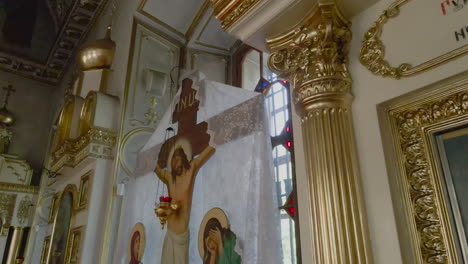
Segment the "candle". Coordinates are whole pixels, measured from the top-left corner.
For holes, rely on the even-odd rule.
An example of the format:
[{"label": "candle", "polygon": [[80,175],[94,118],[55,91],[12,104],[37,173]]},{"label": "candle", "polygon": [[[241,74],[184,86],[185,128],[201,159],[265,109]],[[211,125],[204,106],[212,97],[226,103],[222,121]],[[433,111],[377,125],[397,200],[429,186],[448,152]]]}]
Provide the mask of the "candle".
[{"label": "candle", "polygon": [[161,196],[160,198],[160,202],[165,202],[170,203],[172,200],[172,198],[168,196]]}]

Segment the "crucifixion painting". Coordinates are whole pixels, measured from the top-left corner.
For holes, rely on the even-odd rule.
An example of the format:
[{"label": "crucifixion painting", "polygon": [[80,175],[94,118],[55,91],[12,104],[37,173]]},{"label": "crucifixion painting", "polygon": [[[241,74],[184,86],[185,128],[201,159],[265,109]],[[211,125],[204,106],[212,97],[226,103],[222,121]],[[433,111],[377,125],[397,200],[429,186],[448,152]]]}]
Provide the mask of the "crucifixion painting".
[{"label": "crucifixion painting", "polygon": [[170,213],[167,214],[165,210],[159,211],[155,210],[158,217],[163,217],[168,226],[164,241],[161,262],[163,264],[188,264],[189,240],[189,232],[188,228],[192,201],[192,194],[196,177],[199,170],[214,153],[215,149],[209,145],[210,136],[207,132],[208,125],[205,121],[197,124],[197,114],[200,102],[196,98],[196,90],[192,88],[193,81],[187,78],[183,80],[180,99],[173,112],[172,123],[178,122],[178,131],[176,135],[166,140],[163,144],[160,151],[155,169],[156,174],[163,183],[167,186],[169,197],[161,197],[161,202],[167,202]]}]

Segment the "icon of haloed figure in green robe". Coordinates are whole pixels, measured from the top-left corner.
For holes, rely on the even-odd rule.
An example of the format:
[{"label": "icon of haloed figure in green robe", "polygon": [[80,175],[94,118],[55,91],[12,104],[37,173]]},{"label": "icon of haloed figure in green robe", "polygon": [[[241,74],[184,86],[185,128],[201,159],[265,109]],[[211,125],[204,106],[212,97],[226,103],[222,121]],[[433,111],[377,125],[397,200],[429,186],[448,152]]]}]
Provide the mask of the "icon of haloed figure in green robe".
[{"label": "icon of haloed figure in green robe", "polygon": [[236,235],[230,230],[228,220],[223,210],[216,208],[212,208],[205,216],[200,226],[198,244],[199,252],[204,264],[241,264],[241,256],[235,250],[237,239]]}]

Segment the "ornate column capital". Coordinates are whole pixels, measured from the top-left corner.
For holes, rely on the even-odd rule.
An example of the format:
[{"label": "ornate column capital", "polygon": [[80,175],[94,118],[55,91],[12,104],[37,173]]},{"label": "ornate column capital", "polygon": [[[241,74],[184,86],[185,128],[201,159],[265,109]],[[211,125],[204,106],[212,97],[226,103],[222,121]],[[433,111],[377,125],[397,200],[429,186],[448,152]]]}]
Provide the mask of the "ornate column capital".
[{"label": "ornate column capital", "polygon": [[268,64],[271,70],[290,81],[294,88],[294,100],[299,111],[307,111],[318,106],[317,100],[324,101],[332,104],[339,103],[351,103],[350,93],[352,81],[347,66],[348,48],[351,38],[350,24],[341,14],[334,0],[319,0],[317,6],[294,28],[280,35],[267,39],[267,44],[272,51]]}]

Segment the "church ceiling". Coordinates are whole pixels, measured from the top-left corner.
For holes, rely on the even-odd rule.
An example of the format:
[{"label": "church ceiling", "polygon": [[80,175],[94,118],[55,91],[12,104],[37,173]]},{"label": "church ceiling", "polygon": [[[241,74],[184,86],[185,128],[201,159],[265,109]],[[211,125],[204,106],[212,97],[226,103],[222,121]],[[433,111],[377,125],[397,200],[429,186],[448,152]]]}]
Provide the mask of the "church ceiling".
[{"label": "church ceiling", "polygon": [[142,0],[138,8],[137,12],[146,18],[151,21],[153,26],[169,34],[180,41],[187,44],[189,48],[204,50],[211,52],[225,54],[229,54],[237,39],[224,32],[221,26],[221,22],[216,19],[213,14],[213,9],[210,4],[210,0],[173,0],[169,1],[163,0]]},{"label": "church ceiling", "polygon": [[108,0],[0,0],[0,69],[18,74],[27,77],[54,84],[60,81],[64,73],[67,64],[82,41],[86,36],[94,22]]}]

